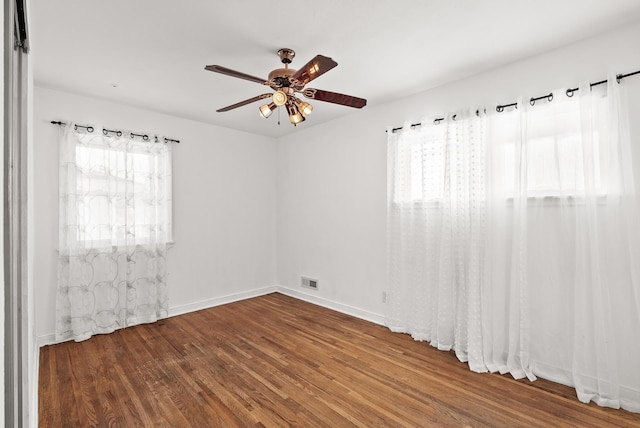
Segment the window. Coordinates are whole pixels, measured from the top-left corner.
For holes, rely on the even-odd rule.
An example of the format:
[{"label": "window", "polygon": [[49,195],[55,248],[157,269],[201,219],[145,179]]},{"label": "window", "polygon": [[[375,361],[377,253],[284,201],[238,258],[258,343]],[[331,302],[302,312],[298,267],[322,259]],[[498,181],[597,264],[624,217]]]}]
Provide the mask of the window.
[{"label": "window", "polygon": [[[561,100],[535,106],[528,110],[522,121],[518,111],[498,114],[491,119],[492,128],[491,143],[497,144],[501,147],[503,158],[501,159],[504,188],[507,197],[514,196],[514,188],[519,178],[514,176],[518,163],[525,162],[524,169],[526,173],[526,196],[532,198],[581,197],[591,185],[595,193],[602,196],[613,191],[614,185],[607,189],[603,170],[607,163],[608,149],[608,140],[600,135],[607,135],[608,105],[606,96],[591,97],[591,115],[585,118],[578,100]],[[583,133],[584,119],[592,122],[589,134]],[[585,176],[585,168],[591,169]],[[519,148],[520,141],[525,141]]]},{"label": "window", "polygon": [[[390,152],[390,167],[393,172],[391,192],[393,203],[420,203],[434,205],[446,197],[448,200],[458,198],[469,189],[469,197],[480,197],[481,189],[489,187],[494,196],[511,200],[515,195],[515,189],[528,198],[556,199],[561,197],[579,199],[588,194],[602,196],[615,194],[619,186],[614,171],[607,171],[611,156],[618,156],[610,150],[608,100],[605,94],[594,94],[587,101],[562,97],[551,102],[542,102],[532,107],[520,105],[518,109],[487,115],[458,115],[458,120],[450,119],[435,124],[429,121],[424,125],[392,135],[388,141],[395,147]],[[484,172],[489,167],[489,176]]]},{"label": "window", "polygon": [[[390,161],[389,167],[392,172],[392,202],[397,203],[424,204],[435,207],[444,199],[466,197],[458,190],[464,187],[468,189],[481,185],[484,169],[485,127],[485,118],[473,114],[468,116],[458,115],[458,119],[440,122],[436,124],[431,123],[391,136],[389,141],[392,146],[389,151]],[[478,197],[478,192],[472,192],[468,197]]]},{"label": "window", "polygon": [[69,197],[76,199],[69,209],[75,210],[68,219],[75,233],[70,238],[83,247],[97,248],[113,246],[146,245],[156,243],[167,243],[171,241],[171,152],[167,144],[141,141],[134,139],[75,133],[73,177],[68,175]]},{"label": "window", "polygon": [[442,200],[445,182],[445,154],[444,125],[433,127],[409,131],[397,138],[397,160],[398,164],[396,168],[397,173],[396,188],[394,195],[394,202],[399,203],[436,202]]}]

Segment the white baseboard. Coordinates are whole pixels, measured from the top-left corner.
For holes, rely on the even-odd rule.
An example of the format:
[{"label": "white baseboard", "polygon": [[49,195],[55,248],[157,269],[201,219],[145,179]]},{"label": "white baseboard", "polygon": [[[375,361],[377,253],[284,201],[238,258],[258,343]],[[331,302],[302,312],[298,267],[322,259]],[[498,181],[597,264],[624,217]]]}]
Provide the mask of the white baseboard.
[{"label": "white baseboard", "polygon": [[[238,293],[232,294],[182,305],[170,307],[168,316],[171,317],[217,306],[267,294],[277,292],[279,288],[278,286],[271,286]],[[56,340],[54,332],[50,334],[42,335],[36,337],[36,344],[37,348],[63,342]]]},{"label": "white baseboard", "polygon": [[171,317],[188,313],[221,305],[256,297],[275,292],[277,292],[279,287],[275,286],[269,286],[271,287],[266,287],[228,295],[205,300],[169,308],[169,317]]},{"label": "white baseboard", "polygon": [[[176,316],[221,305],[235,302],[276,292],[314,304],[384,326],[384,316],[326,299],[307,293],[280,286],[271,286],[223,296],[182,305],[171,307],[169,309],[169,317]],[[36,336],[36,346],[39,348],[43,346],[59,343],[55,338],[55,333]]]},{"label": "white baseboard", "polygon": [[51,334],[42,335],[36,337],[36,347],[41,348],[41,347],[54,344],[59,343],[55,338],[55,334],[51,332]]},{"label": "white baseboard", "polygon": [[385,317],[382,315],[370,312],[354,307],[326,299],[315,295],[284,287],[278,286],[276,291],[282,294],[320,306],[340,312],[348,315],[384,326]]}]

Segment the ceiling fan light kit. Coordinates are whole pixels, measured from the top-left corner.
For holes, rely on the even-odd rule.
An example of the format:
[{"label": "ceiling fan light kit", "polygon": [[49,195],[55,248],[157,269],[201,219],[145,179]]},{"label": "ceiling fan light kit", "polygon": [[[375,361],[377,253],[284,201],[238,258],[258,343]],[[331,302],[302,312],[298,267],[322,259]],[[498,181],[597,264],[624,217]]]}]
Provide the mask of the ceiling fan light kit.
[{"label": "ceiling fan light kit", "polygon": [[217,112],[225,112],[254,102],[268,97],[272,97],[272,102],[260,106],[259,110],[261,117],[268,118],[278,106],[282,106],[286,108],[290,121],[294,126],[304,121],[307,116],[313,111],[313,106],[306,101],[302,101],[295,96],[296,92],[307,98],[356,108],[363,108],[367,100],[351,96],[312,88],[305,88],[306,84],[337,66],[337,63],[328,57],[317,55],[299,70],[288,68],[296,54],[292,49],[284,48],[277,51],[284,68],[276,69],[270,72],[266,80],[217,65],[210,65],[205,67],[206,70],[262,84],[268,86],[276,92],[272,94],[263,94],[217,110]]}]

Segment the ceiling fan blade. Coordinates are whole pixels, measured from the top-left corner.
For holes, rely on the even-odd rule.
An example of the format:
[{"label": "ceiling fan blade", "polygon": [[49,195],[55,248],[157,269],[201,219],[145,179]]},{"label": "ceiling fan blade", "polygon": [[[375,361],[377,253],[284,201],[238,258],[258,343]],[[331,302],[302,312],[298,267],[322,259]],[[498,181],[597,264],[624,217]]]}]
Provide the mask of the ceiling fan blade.
[{"label": "ceiling fan blade", "polygon": [[217,110],[215,111],[220,112],[224,112],[243,106],[254,102],[259,100],[271,97],[274,94],[270,93],[266,93],[257,96],[237,103]]},{"label": "ceiling fan blade", "polygon": [[328,57],[317,55],[294,74],[292,78],[298,81],[302,87],[314,79],[325,73],[338,65],[335,61]]},{"label": "ceiling fan blade", "polygon": [[368,101],[365,99],[343,94],[311,88],[307,88],[302,91],[303,95],[307,98],[322,101],[333,103],[356,108],[361,108],[365,106]]},{"label": "ceiling fan blade", "polygon": [[223,74],[233,77],[239,78],[251,81],[262,84],[266,84],[266,80],[258,77],[253,76],[240,72],[231,69],[216,65],[209,65],[204,67],[206,70]]}]

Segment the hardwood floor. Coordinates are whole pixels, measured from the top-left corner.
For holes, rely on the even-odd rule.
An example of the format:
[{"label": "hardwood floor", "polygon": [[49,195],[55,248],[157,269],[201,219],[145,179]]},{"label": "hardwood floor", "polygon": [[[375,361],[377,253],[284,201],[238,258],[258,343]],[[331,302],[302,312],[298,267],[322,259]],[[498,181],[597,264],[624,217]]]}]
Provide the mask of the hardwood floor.
[{"label": "hardwood floor", "polygon": [[473,373],[451,353],[439,351],[423,342],[416,342],[406,335],[391,333],[387,328],[275,293],[268,295],[101,335],[80,343],[68,342],[41,348],[40,357],[39,400],[39,427],[139,426],[170,427],[248,426],[361,427],[388,426],[489,426],[640,426],[640,414],[579,403],[573,389],[547,381],[515,381],[509,376]]}]

